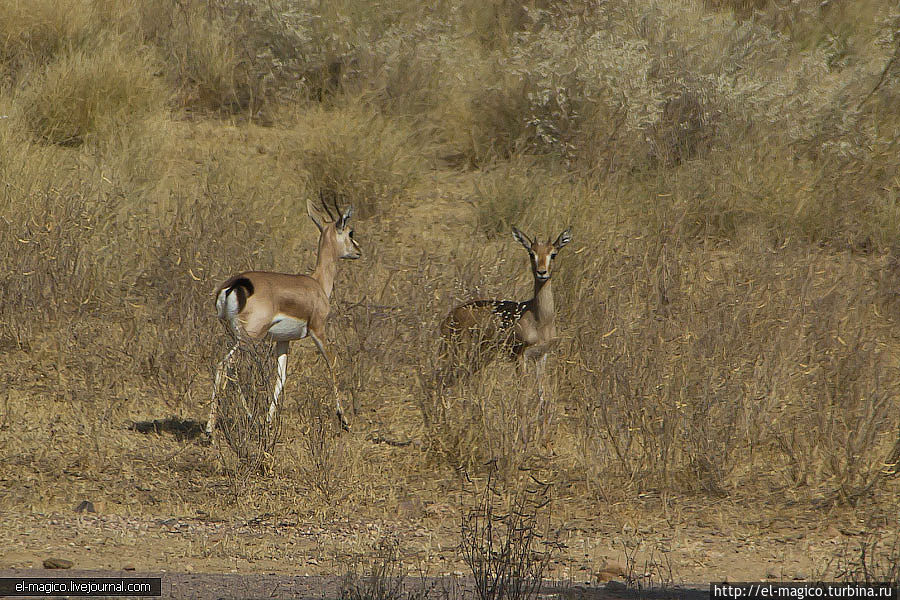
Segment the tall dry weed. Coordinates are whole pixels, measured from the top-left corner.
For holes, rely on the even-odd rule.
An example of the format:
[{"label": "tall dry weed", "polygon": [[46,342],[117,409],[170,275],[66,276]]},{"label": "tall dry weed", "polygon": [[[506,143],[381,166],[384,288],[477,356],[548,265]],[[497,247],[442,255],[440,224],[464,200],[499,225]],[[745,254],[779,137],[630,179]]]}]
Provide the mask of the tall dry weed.
[{"label": "tall dry weed", "polygon": [[[589,317],[601,335],[579,331],[572,341],[560,385],[563,396],[569,384],[582,416],[584,466],[596,474],[590,481],[604,481],[600,473],[618,473],[615,481],[721,494],[748,480],[768,479],[775,485],[798,485],[849,502],[874,480],[893,430],[882,372],[884,355],[869,344],[854,318],[856,304],[872,302],[872,288],[862,293],[853,286],[841,288],[825,268],[816,268],[816,257],[805,258],[806,269],[766,264],[761,257],[734,263],[689,258],[688,251],[671,242],[634,253],[627,243],[596,264],[617,283],[612,287],[591,289],[592,301],[578,300],[577,305],[594,307]],[[602,485],[597,493],[608,494],[612,488]],[[841,268],[843,278],[855,271]]]}]

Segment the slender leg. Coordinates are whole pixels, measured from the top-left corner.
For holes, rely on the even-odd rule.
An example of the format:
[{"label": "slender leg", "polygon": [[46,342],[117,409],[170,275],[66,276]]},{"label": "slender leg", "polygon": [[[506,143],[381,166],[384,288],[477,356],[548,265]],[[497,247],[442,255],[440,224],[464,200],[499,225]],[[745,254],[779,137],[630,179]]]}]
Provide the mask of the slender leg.
[{"label": "slender leg", "polygon": [[543,378],[545,370],[547,358],[547,354],[545,352],[536,362],[536,377],[538,388],[540,403],[542,407],[544,403],[544,397]]},{"label": "slender leg", "polygon": [[289,346],[289,342],[285,341],[278,341],[276,344],[277,368],[276,384],[272,401],[270,405],[267,417],[267,423],[272,423],[276,415],[277,405],[278,400],[283,390],[286,379],[287,357]]},{"label": "slender leg", "polygon": [[543,404],[544,398],[543,379],[548,353],[556,343],[555,339],[548,342],[537,344],[527,349],[524,353],[524,359],[532,358],[535,362],[535,370],[536,382],[538,386],[538,395],[540,403]]},{"label": "slender leg", "polygon": [[[534,424],[534,413],[530,408],[530,397],[526,402],[524,407],[520,398],[517,409],[519,426],[518,431],[518,442],[521,442],[524,446],[528,446]],[[516,377],[520,380],[526,380],[530,358],[524,353],[516,357],[515,363]]]},{"label": "slender leg", "polygon": [[206,427],[206,431],[207,435],[211,435],[214,429],[217,416],[218,399],[218,395],[223,384],[226,370],[231,369],[234,359],[234,354],[237,349],[239,344],[236,342],[223,359],[218,364],[216,368],[214,380],[214,387],[210,407],[210,411]]},{"label": "slender leg", "polygon": [[309,333],[321,355],[325,359],[332,381],[333,389],[336,405],[336,413],[342,429],[349,431],[351,426],[345,417],[341,401],[340,393],[338,389],[335,372],[336,366],[336,357],[327,350],[319,336],[311,331]]},{"label": "slender leg", "polygon": [[543,384],[543,379],[548,355],[545,352],[536,362],[536,374],[538,389],[539,407],[537,412],[540,425],[540,439],[545,439],[549,428],[551,412],[545,401],[544,389]]}]

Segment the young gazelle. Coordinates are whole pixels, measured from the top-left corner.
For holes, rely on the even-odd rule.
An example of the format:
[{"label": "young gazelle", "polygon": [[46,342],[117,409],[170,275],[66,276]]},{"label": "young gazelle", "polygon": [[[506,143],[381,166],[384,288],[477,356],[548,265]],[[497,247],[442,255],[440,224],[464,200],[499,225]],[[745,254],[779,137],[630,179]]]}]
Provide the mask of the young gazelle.
[{"label": "young gazelle", "polygon": [[230,369],[240,340],[260,340],[266,338],[276,341],[277,379],[267,418],[270,423],[275,417],[277,403],[285,382],[289,342],[310,336],[325,361],[332,379],[337,415],[343,428],[349,429],[349,424],[345,418],[335,377],[336,357],[326,346],[326,325],[337,266],[337,259],[358,259],[362,251],[353,237],[353,229],[347,224],[353,211],[349,206],[342,214],[335,201],[334,207],[337,212],[334,216],[323,198],[322,206],[331,221],[324,221],[308,199],[307,213],[320,232],[316,267],[310,275],[299,275],[258,271],[244,272],[229,278],[216,290],[215,301],[218,317],[238,340],[217,367],[210,413],[205,432],[213,434],[217,414],[218,395],[224,380],[224,372]]},{"label": "young gazelle", "polygon": [[532,240],[514,227],[513,235],[529,253],[534,283],[534,296],[525,302],[502,300],[475,300],[454,308],[441,324],[441,334],[448,348],[452,364],[449,378],[444,383],[452,383],[463,370],[479,368],[495,349],[507,348],[513,357],[536,360],[536,376],[539,386],[539,396],[543,401],[543,387],[542,382],[547,352],[556,339],[555,309],[551,285],[551,263],[560,249],[571,241],[570,228],[565,229],[552,243]]}]

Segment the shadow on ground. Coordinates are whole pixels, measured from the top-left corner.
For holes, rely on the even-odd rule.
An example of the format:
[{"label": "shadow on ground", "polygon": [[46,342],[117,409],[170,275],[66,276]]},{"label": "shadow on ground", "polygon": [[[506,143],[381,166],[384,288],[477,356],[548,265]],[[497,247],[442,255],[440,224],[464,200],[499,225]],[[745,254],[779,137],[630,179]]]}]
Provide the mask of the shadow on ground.
[{"label": "shadow on ground", "polygon": [[145,434],[155,433],[156,434],[168,434],[172,435],[179,441],[189,441],[197,439],[205,433],[204,425],[199,421],[191,419],[183,419],[176,417],[167,417],[169,418],[143,421],[136,421],[131,424],[129,429]]}]

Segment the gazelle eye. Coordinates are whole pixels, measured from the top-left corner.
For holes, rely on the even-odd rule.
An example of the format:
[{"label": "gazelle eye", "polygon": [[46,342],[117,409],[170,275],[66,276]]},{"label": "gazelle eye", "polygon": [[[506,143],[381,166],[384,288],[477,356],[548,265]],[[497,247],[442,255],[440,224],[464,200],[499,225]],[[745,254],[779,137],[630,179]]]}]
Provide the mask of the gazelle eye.
[{"label": "gazelle eye", "polygon": [[550,255],[551,260],[556,258],[557,253],[556,252],[552,252]]},{"label": "gazelle eye", "polygon": [[352,240],[354,236],[354,234],[353,230],[350,230],[348,234],[348,235]]}]

